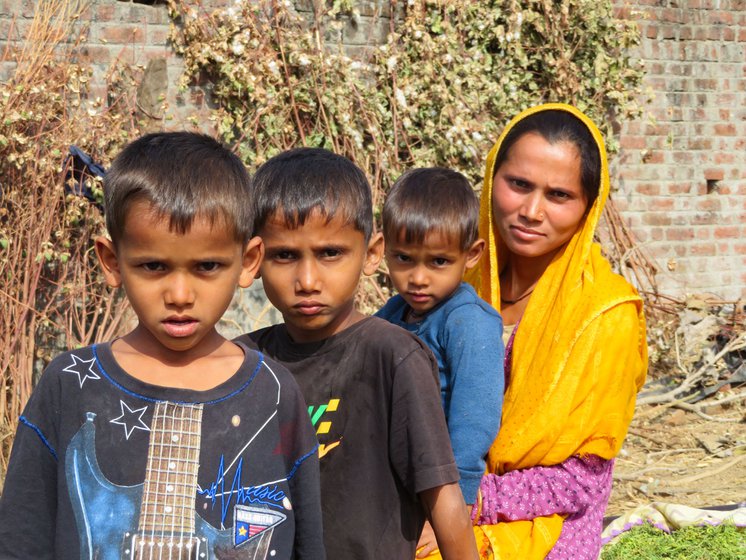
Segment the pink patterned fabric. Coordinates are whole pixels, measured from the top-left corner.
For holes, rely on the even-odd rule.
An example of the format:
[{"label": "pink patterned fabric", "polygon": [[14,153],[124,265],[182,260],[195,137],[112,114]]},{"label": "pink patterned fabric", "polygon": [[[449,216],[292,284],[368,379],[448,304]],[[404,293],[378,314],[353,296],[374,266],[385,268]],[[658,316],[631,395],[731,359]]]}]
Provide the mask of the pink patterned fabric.
[{"label": "pink patterned fabric", "polygon": [[[480,487],[483,501],[481,515],[473,521],[477,524],[493,524],[503,521],[525,520],[557,513],[567,515],[560,536],[546,560],[595,560],[600,552],[603,517],[611,491],[613,462],[591,455],[583,458],[571,457],[560,464],[547,467],[539,466],[506,473],[500,476],[493,474],[483,476]],[[471,515],[476,516],[476,504]]]},{"label": "pink patterned fabric", "polygon": [[[482,500],[481,514],[477,517],[477,503],[472,510],[472,520],[476,525],[493,524],[503,521],[526,520],[559,513],[566,516],[559,539],[545,560],[596,560],[600,552],[604,513],[611,493],[614,460],[606,460],[594,455],[584,457],[574,456],[557,465],[532,467],[503,474],[484,474],[480,484]],[[513,342],[518,326],[517,324],[506,347],[505,362],[506,388],[509,381]]]}]

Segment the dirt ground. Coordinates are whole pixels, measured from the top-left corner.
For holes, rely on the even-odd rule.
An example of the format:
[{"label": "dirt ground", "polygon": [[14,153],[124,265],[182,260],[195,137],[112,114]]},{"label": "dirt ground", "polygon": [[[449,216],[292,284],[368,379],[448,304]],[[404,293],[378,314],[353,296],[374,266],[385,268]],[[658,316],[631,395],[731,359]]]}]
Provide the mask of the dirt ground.
[{"label": "dirt ground", "polygon": [[[613,491],[607,511],[608,516],[618,515],[639,505],[656,501],[672,502],[700,508],[741,503],[746,504],[746,398],[719,405],[715,399],[704,405],[703,410],[708,419],[687,410],[657,406],[638,407],[623,448],[616,462]],[[726,396],[736,395],[745,388],[741,388]]]}]

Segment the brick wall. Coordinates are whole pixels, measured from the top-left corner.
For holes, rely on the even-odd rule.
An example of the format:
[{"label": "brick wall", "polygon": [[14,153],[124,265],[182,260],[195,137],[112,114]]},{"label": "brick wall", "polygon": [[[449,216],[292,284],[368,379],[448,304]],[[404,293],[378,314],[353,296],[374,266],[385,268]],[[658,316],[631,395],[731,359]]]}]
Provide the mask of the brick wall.
[{"label": "brick wall", "polygon": [[[180,58],[174,54],[168,43],[170,21],[165,0],[89,0],[80,14],[78,32],[86,36],[80,48],[75,51],[76,59],[91,66],[94,72],[90,87],[91,99],[105,96],[107,89],[107,74],[114,63],[120,61],[135,68],[137,80],[144,80],[138,92],[138,103],[147,128],[156,129],[199,128],[210,131],[208,116],[209,94],[201,87],[192,87],[183,93],[177,85],[183,68]],[[351,56],[364,56],[367,45],[384,41],[390,25],[390,4],[388,0],[364,0],[357,3],[357,17],[338,32],[328,37],[330,41],[342,40]],[[19,39],[25,37],[38,2],[31,0],[0,0],[0,53],[6,45],[20,45]],[[231,0],[185,0],[181,3],[200,11],[210,11],[217,7],[230,6]],[[8,79],[15,67],[11,57],[4,62],[0,61],[0,79]],[[298,12],[308,14],[312,12],[312,0],[296,0]]]},{"label": "brick wall", "polygon": [[620,139],[622,149],[611,169],[617,191],[615,196],[627,223],[659,265],[658,285],[666,293],[677,294],[709,292],[726,299],[746,298],[746,0],[630,0],[616,3],[621,14],[639,21],[643,42],[636,54],[646,62],[646,82],[655,97],[648,107],[649,117],[622,125]]},{"label": "brick wall", "polygon": [[[724,299],[746,298],[746,0],[616,0],[619,12],[639,21],[643,37],[638,55],[645,60],[648,74],[645,82],[656,95],[648,108],[650,117],[621,125],[620,138],[622,149],[611,165],[616,198],[627,224],[660,266],[659,285],[664,292],[677,295],[693,292],[711,292]],[[199,86],[182,93],[177,88],[182,65],[167,43],[169,24],[166,5],[117,0],[92,0],[81,18],[81,29],[88,27],[87,40],[77,55],[94,65],[91,96],[104,95],[107,70],[116,59],[138,67],[144,82],[137,99],[155,128],[188,128],[196,124],[208,131],[207,108],[208,96]],[[352,56],[363,56],[367,45],[383,40],[390,26],[389,0],[357,1],[359,17],[339,32]],[[0,0],[0,47],[23,35],[36,3],[32,0]],[[228,4],[228,0],[184,0],[203,9]],[[12,61],[0,65],[0,80],[12,73]],[[310,10],[310,0],[296,0],[299,12]]]}]

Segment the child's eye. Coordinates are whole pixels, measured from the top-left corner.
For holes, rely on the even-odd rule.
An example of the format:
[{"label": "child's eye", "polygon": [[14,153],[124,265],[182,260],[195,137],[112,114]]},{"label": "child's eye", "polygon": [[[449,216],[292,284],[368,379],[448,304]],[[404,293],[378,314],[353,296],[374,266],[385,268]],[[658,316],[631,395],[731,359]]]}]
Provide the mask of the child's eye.
[{"label": "child's eye", "polygon": [[445,266],[451,262],[447,259],[442,257],[437,257],[433,259],[433,263],[437,266],[440,267]]},{"label": "child's eye", "polygon": [[146,262],[140,265],[145,271],[150,272],[159,272],[165,270],[165,266],[163,263],[156,261]]},{"label": "child's eye", "polygon": [[342,255],[342,250],[335,248],[325,248],[321,253],[322,258],[331,259],[337,258]]},{"label": "child's eye", "polygon": [[215,271],[220,267],[219,263],[212,261],[208,261],[199,263],[198,267],[199,271],[204,272],[211,272]]},{"label": "child's eye", "polygon": [[270,254],[270,258],[275,261],[282,262],[287,262],[293,260],[295,256],[294,253],[288,250],[279,250]]},{"label": "child's eye", "polygon": [[407,255],[403,254],[394,254],[394,259],[399,262],[406,263],[410,262],[411,258]]}]

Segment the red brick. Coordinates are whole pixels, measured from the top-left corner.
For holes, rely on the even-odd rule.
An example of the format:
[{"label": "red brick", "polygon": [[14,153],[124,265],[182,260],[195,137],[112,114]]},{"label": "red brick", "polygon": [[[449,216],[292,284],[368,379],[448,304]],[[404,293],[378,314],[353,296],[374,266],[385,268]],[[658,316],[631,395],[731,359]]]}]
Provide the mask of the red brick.
[{"label": "red brick", "polygon": [[716,124],[714,127],[714,131],[716,135],[723,136],[735,136],[737,132],[734,124]]},{"label": "red brick", "polygon": [[709,228],[699,227],[698,227],[695,232],[697,240],[709,240],[711,237]]},{"label": "red brick", "polygon": [[736,34],[735,30],[731,27],[727,27],[723,29],[722,35],[722,39],[725,41],[734,41],[735,39]]},{"label": "red brick", "polygon": [[723,169],[717,168],[708,168],[710,169],[705,169],[704,174],[705,179],[709,181],[721,181],[724,177],[724,173]]},{"label": "red brick", "polygon": [[689,183],[669,183],[668,186],[668,192],[673,195],[680,194],[687,194],[691,193],[693,184]]},{"label": "red brick", "polygon": [[106,22],[111,21],[115,19],[116,7],[117,7],[115,3],[107,3],[109,4],[98,5],[96,8],[96,14],[95,18],[97,22]]},{"label": "red brick", "polygon": [[727,11],[721,10],[716,11],[712,11],[710,14],[709,23],[716,25],[732,25],[734,21],[733,13]]},{"label": "red brick", "polygon": [[620,144],[621,148],[626,149],[644,149],[646,146],[646,138],[642,136],[633,136],[625,135],[620,138]]},{"label": "red brick", "polygon": [[659,26],[659,37],[663,39],[676,39],[677,26],[672,25],[668,25],[663,25]]},{"label": "red brick", "polygon": [[722,199],[716,196],[709,196],[711,197],[702,198],[697,201],[696,206],[697,210],[706,211],[708,212],[719,211],[722,209],[722,205],[721,201]]},{"label": "red brick", "polygon": [[665,226],[671,224],[671,217],[666,213],[648,212],[643,215],[642,220],[643,224],[647,225],[660,226]]},{"label": "red brick", "polygon": [[736,163],[736,159],[735,154],[731,153],[724,153],[720,152],[715,154],[713,159],[715,164],[729,164]]},{"label": "red brick", "polygon": [[643,163],[650,164],[659,164],[664,162],[664,153],[661,151],[652,151],[647,153],[643,159]]},{"label": "red brick", "polygon": [[710,138],[702,137],[695,138],[689,137],[687,147],[691,150],[708,150],[712,149],[712,141]]},{"label": "red brick", "polygon": [[739,226],[727,226],[715,228],[714,232],[714,236],[716,239],[731,238],[739,238],[741,234]]},{"label": "red brick", "polygon": [[677,227],[673,228],[668,228],[666,231],[666,240],[671,241],[677,241],[690,240],[694,239],[694,231],[692,228]]},{"label": "red brick", "polygon": [[712,41],[720,41],[722,34],[722,28],[716,26],[708,27],[707,38]]},{"label": "red brick", "polygon": [[679,23],[683,22],[683,14],[681,9],[669,8],[664,8],[661,12],[661,18],[663,21],[670,22]]},{"label": "red brick", "polygon": [[154,26],[150,26],[148,29],[148,43],[152,46],[162,45],[166,45],[170,36],[170,30],[168,27]]},{"label": "red brick", "polygon": [[669,197],[655,197],[657,198],[652,198],[647,201],[648,211],[658,211],[673,210],[674,204],[674,199]]},{"label": "red brick", "polygon": [[641,183],[636,186],[635,191],[641,195],[650,196],[655,196],[660,194],[660,185],[657,183]]},{"label": "red brick", "polygon": [[111,48],[105,46],[85,45],[72,52],[73,54],[77,54],[81,59],[89,63],[107,66],[113,61]]},{"label": "red brick", "polygon": [[113,27],[102,27],[100,31],[100,36],[103,41],[113,44],[119,44],[121,45],[135,43],[143,43],[145,38],[145,31],[144,27],[138,26],[117,26]]},{"label": "red brick", "polygon": [[665,74],[666,70],[663,63],[658,61],[654,61],[646,65],[647,74],[648,76]]}]

